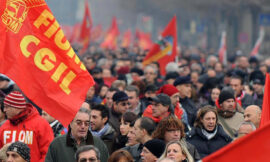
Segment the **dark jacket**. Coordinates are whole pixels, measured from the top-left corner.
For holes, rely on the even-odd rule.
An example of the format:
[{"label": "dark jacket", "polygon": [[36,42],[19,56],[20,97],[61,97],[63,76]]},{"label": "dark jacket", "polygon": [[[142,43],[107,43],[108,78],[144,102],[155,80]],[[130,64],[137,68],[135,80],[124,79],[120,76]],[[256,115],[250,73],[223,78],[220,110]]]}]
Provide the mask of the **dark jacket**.
[{"label": "dark jacket", "polygon": [[120,113],[115,112],[114,109],[115,108],[111,108],[109,112],[110,113],[109,117],[110,115],[109,122],[110,124],[114,129],[117,135],[121,134],[120,133],[120,121],[122,114]]},{"label": "dark jacket", "polygon": [[193,127],[195,119],[196,119],[197,109],[193,101],[186,97],[187,98],[180,98],[180,103],[185,110],[188,116],[188,122],[191,127]]},{"label": "dark jacket", "polygon": [[225,132],[222,127],[223,126],[218,125],[217,127],[217,131],[214,137],[209,140],[206,137],[202,132],[202,129],[198,127],[193,128],[193,129],[187,136],[187,141],[194,145],[197,149],[201,157],[202,158],[216,151],[224,146],[228,144],[232,141],[232,138],[228,135]]},{"label": "dark jacket", "polygon": [[113,147],[116,135],[116,133],[113,127],[109,124],[109,127],[105,133],[100,137],[102,140],[106,145],[110,154],[113,152]]},{"label": "dark jacket", "polygon": [[141,161],[141,157],[140,155],[142,151],[143,147],[143,144],[137,144],[133,146],[128,146],[123,148],[123,150],[127,150],[132,156],[135,162],[139,162]]},{"label": "dark jacket", "polygon": [[[76,143],[74,139],[74,138],[71,137],[71,134],[69,130],[68,134],[63,135],[56,138],[53,141],[50,145],[46,156],[45,162],[75,162],[75,157],[74,157],[78,147],[79,147]],[[101,154],[100,160],[102,161],[100,162],[107,162],[108,156],[109,156],[108,151],[106,146],[99,137],[92,136],[92,135],[89,130],[87,136],[85,140],[80,146],[85,145],[93,145],[98,148]]]},{"label": "dark jacket", "polygon": [[241,101],[243,109],[244,107],[244,110],[247,106],[255,104],[254,103],[254,101],[252,96],[246,93],[245,94]]},{"label": "dark jacket", "polygon": [[187,148],[191,156],[193,157],[194,161],[199,161],[200,159],[200,155],[195,146],[186,141],[185,141]]}]

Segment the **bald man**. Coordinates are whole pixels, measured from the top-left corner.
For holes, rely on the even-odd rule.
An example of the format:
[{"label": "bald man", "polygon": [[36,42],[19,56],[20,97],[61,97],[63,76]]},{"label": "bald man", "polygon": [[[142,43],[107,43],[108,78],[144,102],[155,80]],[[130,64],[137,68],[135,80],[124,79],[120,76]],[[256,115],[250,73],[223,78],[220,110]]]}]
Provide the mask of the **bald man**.
[{"label": "bald man", "polygon": [[261,110],[259,106],[255,105],[251,105],[247,107],[244,112],[244,119],[245,121],[249,121],[253,123],[256,127],[257,128],[259,128],[261,117]]}]

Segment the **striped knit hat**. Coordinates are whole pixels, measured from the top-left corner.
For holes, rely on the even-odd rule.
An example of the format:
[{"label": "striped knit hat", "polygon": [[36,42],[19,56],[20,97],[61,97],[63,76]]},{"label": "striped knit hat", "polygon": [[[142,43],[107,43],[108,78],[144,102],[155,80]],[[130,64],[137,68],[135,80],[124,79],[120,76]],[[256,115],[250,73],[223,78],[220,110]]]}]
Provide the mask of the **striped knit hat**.
[{"label": "striped knit hat", "polygon": [[24,97],[21,92],[17,91],[14,91],[10,93],[5,97],[4,101],[4,105],[7,105],[15,108],[19,108],[21,109],[26,108],[26,101]]}]

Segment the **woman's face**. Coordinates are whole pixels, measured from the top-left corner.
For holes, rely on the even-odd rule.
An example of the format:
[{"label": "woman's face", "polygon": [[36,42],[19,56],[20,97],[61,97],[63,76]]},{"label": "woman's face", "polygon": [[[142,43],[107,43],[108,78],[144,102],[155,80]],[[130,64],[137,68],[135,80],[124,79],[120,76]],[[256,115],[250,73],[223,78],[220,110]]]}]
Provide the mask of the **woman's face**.
[{"label": "woman's face", "polygon": [[182,152],[182,150],[179,144],[175,143],[172,144],[168,146],[166,154],[168,158],[169,158],[177,162],[180,162],[186,159],[186,157]]},{"label": "woman's face", "polygon": [[214,112],[210,111],[206,113],[201,120],[202,123],[204,128],[208,131],[213,131],[215,129],[216,125],[216,119],[217,121],[216,114]]},{"label": "woman's face", "polygon": [[121,135],[127,135],[129,131],[130,127],[130,123],[128,122],[126,122],[122,119],[124,118],[121,118],[120,127],[120,131]]},{"label": "woman's face", "polygon": [[220,92],[221,91],[217,88],[213,88],[215,89],[212,89],[211,96],[212,101],[214,101],[214,102],[218,99]]}]

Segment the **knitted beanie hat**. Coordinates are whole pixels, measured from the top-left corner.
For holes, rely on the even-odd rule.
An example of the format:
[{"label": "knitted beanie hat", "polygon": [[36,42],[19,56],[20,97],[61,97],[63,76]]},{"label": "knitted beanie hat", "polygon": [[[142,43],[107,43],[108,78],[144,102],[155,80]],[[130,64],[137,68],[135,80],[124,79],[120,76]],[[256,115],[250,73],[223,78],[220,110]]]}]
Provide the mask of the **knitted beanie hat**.
[{"label": "knitted beanie hat", "polygon": [[168,84],[167,84],[163,86],[157,91],[157,94],[163,93],[168,95],[169,96],[175,95],[174,94],[179,92],[177,88],[175,86]]},{"label": "knitted beanie hat", "polygon": [[15,108],[19,108],[21,109],[26,108],[26,101],[24,97],[21,92],[17,91],[14,91],[10,93],[5,97],[4,102],[4,104]]},{"label": "knitted beanie hat", "polygon": [[235,101],[235,98],[233,94],[229,91],[225,90],[222,90],[219,96],[219,97],[218,101],[219,99],[219,104],[221,104],[228,99],[234,99]]},{"label": "knitted beanie hat", "polygon": [[145,146],[152,154],[158,158],[162,155],[165,149],[166,145],[164,141],[157,139],[153,139],[148,141],[144,144],[144,148]]},{"label": "knitted beanie hat", "polygon": [[27,144],[18,141],[13,143],[8,147],[7,152],[10,151],[18,153],[22,158],[28,162],[30,162],[30,149]]}]

